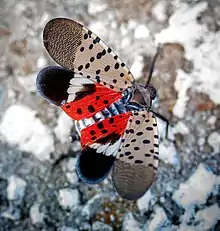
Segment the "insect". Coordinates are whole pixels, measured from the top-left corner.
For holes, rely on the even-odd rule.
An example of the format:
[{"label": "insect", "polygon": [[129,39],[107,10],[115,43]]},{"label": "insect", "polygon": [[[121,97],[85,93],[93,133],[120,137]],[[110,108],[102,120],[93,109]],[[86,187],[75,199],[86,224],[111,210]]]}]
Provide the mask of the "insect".
[{"label": "insect", "polygon": [[[156,90],[149,84],[150,78],[146,86],[136,85],[133,75],[117,55],[96,35],[84,26],[75,21],[64,18],[55,18],[48,22],[45,27],[43,33],[43,39],[44,45],[49,54],[59,66],[49,66],[40,71],[37,77],[36,83],[38,91],[50,102],[62,108],[75,122],[76,129],[80,136],[82,149],[81,153],[77,155],[76,168],[77,172],[81,180],[88,184],[98,184],[104,180],[111,172],[113,186],[119,195],[123,198],[130,200],[135,200],[141,197],[146,192],[153,182],[158,166],[158,133],[156,119],[154,114],[150,109],[151,103],[156,95]],[[134,96],[138,94],[141,95],[143,104],[138,103]]]}]

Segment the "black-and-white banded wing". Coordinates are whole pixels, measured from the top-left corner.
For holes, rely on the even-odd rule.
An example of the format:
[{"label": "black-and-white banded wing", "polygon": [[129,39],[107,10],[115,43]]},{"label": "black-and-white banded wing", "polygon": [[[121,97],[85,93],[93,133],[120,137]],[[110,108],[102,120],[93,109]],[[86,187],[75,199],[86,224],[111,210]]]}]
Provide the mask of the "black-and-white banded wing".
[{"label": "black-and-white banded wing", "polygon": [[116,91],[122,91],[132,86],[134,79],[131,73],[125,65],[112,50],[112,49],[105,44],[101,39],[84,26],[72,20],[64,18],[55,18],[48,22],[44,29],[43,35],[44,45],[50,55],[57,63],[66,68],[73,70],[76,72],[80,73],[96,82]]},{"label": "black-and-white banded wing", "polygon": [[41,70],[38,75],[36,81],[36,85],[38,90],[46,99],[52,103],[60,106],[64,102],[70,102],[77,98],[81,98],[89,94],[94,91],[94,82],[87,78],[71,71],[65,68],[58,66],[48,66]]},{"label": "black-and-white banded wing", "polygon": [[156,119],[154,115],[150,112],[145,110],[137,112],[133,112],[129,119],[126,129],[123,136],[121,145],[119,148],[113,168],[112,173],[112,179],[113,185],[120,196],[126,199],[131,200],[135,200],[142,196],[147,190],[153,182],[158,165],[158,147],[159,149],[158,140],[158,133]]}]

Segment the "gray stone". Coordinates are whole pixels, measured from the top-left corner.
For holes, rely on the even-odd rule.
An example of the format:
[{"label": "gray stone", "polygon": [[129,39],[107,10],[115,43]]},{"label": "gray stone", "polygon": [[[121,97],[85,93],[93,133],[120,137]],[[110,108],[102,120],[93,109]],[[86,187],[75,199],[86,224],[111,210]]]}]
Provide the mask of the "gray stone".
[{"label": "gray stone", "polygon": [[98,221],[94,222],[96,223],[93,223],[92,227],[92,231],[113,231],[113,228],[111,226]]}]

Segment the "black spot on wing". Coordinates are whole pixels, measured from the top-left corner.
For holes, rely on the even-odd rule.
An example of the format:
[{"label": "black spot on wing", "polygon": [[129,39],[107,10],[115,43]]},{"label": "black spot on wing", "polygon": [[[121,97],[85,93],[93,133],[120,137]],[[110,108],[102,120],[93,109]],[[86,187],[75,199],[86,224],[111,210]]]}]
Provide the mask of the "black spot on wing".
[{"label": "black spot on wing", "polygon": [[41,95],[51,102],[52,103],[58,105],[60,105],[63,100],[67,100],[68,96],[67,90],[69,86],[70,79],[72,79],[75,73],[62,67],[54,66],[50,66],[43,69],[39,72],[37,76],[36,83],[37,88]]},{"label": "black spot on wing", "polygon": [[93,105],[89,105],[88,107],[88,111],[92,113],[95,112],[95,107],[94,109]]},{"label": "black spot on wing", "polygon": [[111,156],[105,156],[104,154],[96,152],[96,149],[93,149],[88,147],[82,151],[77,157],[76,165],[76,169],[79,177],[84,183],[91,184],[98,184],[102,182],[108,175],[112,167],[115,160],[115,157]]}]

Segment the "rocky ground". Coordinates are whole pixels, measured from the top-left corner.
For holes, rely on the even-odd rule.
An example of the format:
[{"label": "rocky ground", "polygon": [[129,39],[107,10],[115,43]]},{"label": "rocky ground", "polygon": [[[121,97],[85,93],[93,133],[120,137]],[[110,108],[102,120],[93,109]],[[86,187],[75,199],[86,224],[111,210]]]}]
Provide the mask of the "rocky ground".
[{"label": "rocky ground", "polygon": [[[123,1],[97,0],[93,1],[85,0],[66,1],[62,0],[35,1],[31,0],[0,1],[0,176],[0,231],[17,230],[54,230],[65,231],[88,230],[105,231],[118,230],[137,231],[141,230],[192,231],[220,230],[220,106],[220,13],[220,0],[203,1],[175,0],[170,1],[162,0],[127,0]],[[157,177],[151,189],[137,202],[126,202],[116,195],[108,178],[100,185],[91,187],[80,182],[76,174],[74,166],[76,153],[80,151],[80,144],[75,132],[73,122],[58,108],[46,102],[36,91],[35,81],[38,71],[48,65],[54,64],[44,49],[42,42],[42,31],[49,18],[64,16],[82,22],[111,46],[131,69],[138,82],[146,81],[150,63],[159,43],[162,49],[157,60],[152,83],[157,90],[158,96],[153,105],[154,110],[164,115],[170,121],[169,140],[164,138],[165,124],[158,119],[158,125],[161,139],[160,146],[160,162]],[[53,169],[53,164],[62,155],[69,156]]]}]

